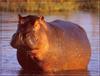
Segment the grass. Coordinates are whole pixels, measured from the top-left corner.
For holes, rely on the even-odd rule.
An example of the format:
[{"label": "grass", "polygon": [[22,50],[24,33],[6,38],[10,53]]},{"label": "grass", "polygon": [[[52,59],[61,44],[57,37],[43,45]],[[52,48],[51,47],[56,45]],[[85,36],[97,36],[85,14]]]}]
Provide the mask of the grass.
[{"label": "grass", "polygon": [[98,1],[93,2],[91,1],[92,2],[84,1],[79,1],[81,2],[75,1],[67,1],[65,2],[7,2],[9,3],[5,2],[0,2],[0,11],[5,11],[20,12],[50,12],[54,11],[52,12],[59,11],[57,12],[65,11],[69,11],[70,12],[71,11],[82,10],[91,11],[89,10],[94,11],[95,11],[100,9],[99,6],[100,2]]}]

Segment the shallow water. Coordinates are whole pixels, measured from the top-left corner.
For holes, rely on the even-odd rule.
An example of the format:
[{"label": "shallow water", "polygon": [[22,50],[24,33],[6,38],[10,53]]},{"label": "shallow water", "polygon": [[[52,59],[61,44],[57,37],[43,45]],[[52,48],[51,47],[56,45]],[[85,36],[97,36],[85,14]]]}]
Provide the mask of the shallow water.
[{"label": "shallow water", "polygon": [[[97,15],[95,14],[84,12],[75,12],[77,13],[72,13],[69,15],[51,16],[53,15],[49,16],[45,16],[45,17],[47,21],[51,21],[57,19],[61,19],[66,21],[70,21],[78,24],[86,30],[89,40],[91,44],[92,52],[91,59],[89,64],[88,71],[69,71],[61,72],[53,74],[53,76],[59,76],[57,75],[64,76],[64,75],[71,76],[100,76],[100,67],[99,69],[100,63],[99,65],[100,60],[99,57],[100,53],[100,49],[99,42],[100,42],[99,37],[99,19]],[[21,69],[21,68],[17,61],[16,56],[16,49],[14,49],[9,45],[11,38],[11,37],[16,30],[17,22],[17,14],[11,13],[0,13],[0,76],[16,76],[27,75],[27,73],[22,70]],[[44,76],[48,76],[46,75],[48,74],[44,75]],[[51,75],[50,73],[49,75]],[[30,76],[29,74],[28,76]]]}]

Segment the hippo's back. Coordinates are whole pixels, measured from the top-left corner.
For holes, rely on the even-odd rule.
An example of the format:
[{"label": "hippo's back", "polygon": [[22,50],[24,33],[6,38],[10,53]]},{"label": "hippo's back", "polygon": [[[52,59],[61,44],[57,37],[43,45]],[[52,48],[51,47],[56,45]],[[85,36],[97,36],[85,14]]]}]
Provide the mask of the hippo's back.
[{"label": "hippo's back", "polygon": [[78,25],[74,23],[68,21],[56,20],[51,22],[50,23],[50,24],[55,26],[63,30],[64,31],[66,31],[71,30],[71,31],[75,30],[80,31],[78,30],[84,31],[84,29]]},{"label": "hippo's back", "polygon": [[64,36],[65,37],[74,38],[72,39],[76,38],[77,41],[78,39],[82,41],[85,40],[87,40],[88,41],[86,32],[85,31],[82,27],[74,23],[68,21],[56,20],[49,23],[56,28],[57,30],[58,28],[58,34],[61,30],[63,32]]},{"label": "hippo's back", "polygon": [[60,68],[58,69],[70,70],[79,69],[83,69],[87,68],[88,63],[90,58],[90,49],[91,51],[89,41],[87,37],[86,33],[83,28],[82,28],[78,25],[70,22],[58,20],[56,20],[52,22],[49,22],[50,27],[51,25],[50,31],[52,32],[50,36],[48,38],[49,42],[49,46],[48,53],[46,56],[47,59],[43,59],[46,60],[48,60],[49,58],[48,65],[49,63],[52,68],[52,66],[55,67],[56,69]]},{"label": "hippo's back", "polygon": [[[79,45],[80,43],[82,44],[82,43],[85,43],[86,42],[86,44],[83,44],[83,45],[89,45],[89,40],[88,41],[87,35],[85,31],[82,27],[76,24],[75,23],[69,22],[68,21],[62,21],[62,20],[55,20],[56,21],[50,22],[51,26],[53,26],[54,28],[56,28],[56,31],[58,31],[59,36],[60,34],[63,34],[63,36],[62,37],[64,37],[65,43],[67,39],[67,43],[69,38],[69,41],[73,41],[73,42],[76,41],[79,42]],[[60,38],[58,37],[58,38]],[[73,40],[75,40],[73,41]],[[60,36],[61,37],[61,36]],[[63,41],[63,40],[62,40]]]}]

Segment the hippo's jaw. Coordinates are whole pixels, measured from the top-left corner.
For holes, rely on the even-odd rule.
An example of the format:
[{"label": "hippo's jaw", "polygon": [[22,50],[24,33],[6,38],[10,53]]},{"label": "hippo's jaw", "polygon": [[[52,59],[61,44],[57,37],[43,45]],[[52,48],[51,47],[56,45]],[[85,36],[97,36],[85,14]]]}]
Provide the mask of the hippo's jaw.
[{"label": "hippo's jaw", "polygon": [[35,42],[33,38],[32,40],[30,36],[29,36],[25,38],[25,42],[28,47],[32,49],[36,48],[34,47],[36,46],[34,46],[36,42]]},{"label": "hippo's jaw", "polygon": [[38,40],[37,39],[33,34],[29,33],[30,34],[27,34],[24,40],[25,43],[27,47],[28,47],[33,50],[37,48]]}]

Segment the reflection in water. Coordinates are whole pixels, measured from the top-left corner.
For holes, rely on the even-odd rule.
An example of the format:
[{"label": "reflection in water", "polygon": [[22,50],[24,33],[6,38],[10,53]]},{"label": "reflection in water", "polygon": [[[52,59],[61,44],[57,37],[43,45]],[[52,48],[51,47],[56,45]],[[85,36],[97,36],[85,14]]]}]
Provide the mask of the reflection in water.
[{"label": "reflection in water", "polygon": [[35,75],[40,76],[38,75],[42,76],[44,74],[41,72],[36,72],[38,73],[34,72],[28,70],[26,71],[22,69],[19,71],[19,72],[18,76],[37,76]]},{"label": "reflection in water", "polygon": [[44,72],[38,73],[33,73],[29,71],[26,71],[21,69],[19,72],[19,75],[17,76],[90,76],[89,71],[83,70],[69,71],[64,71],[52,73],[42,73]]}]

